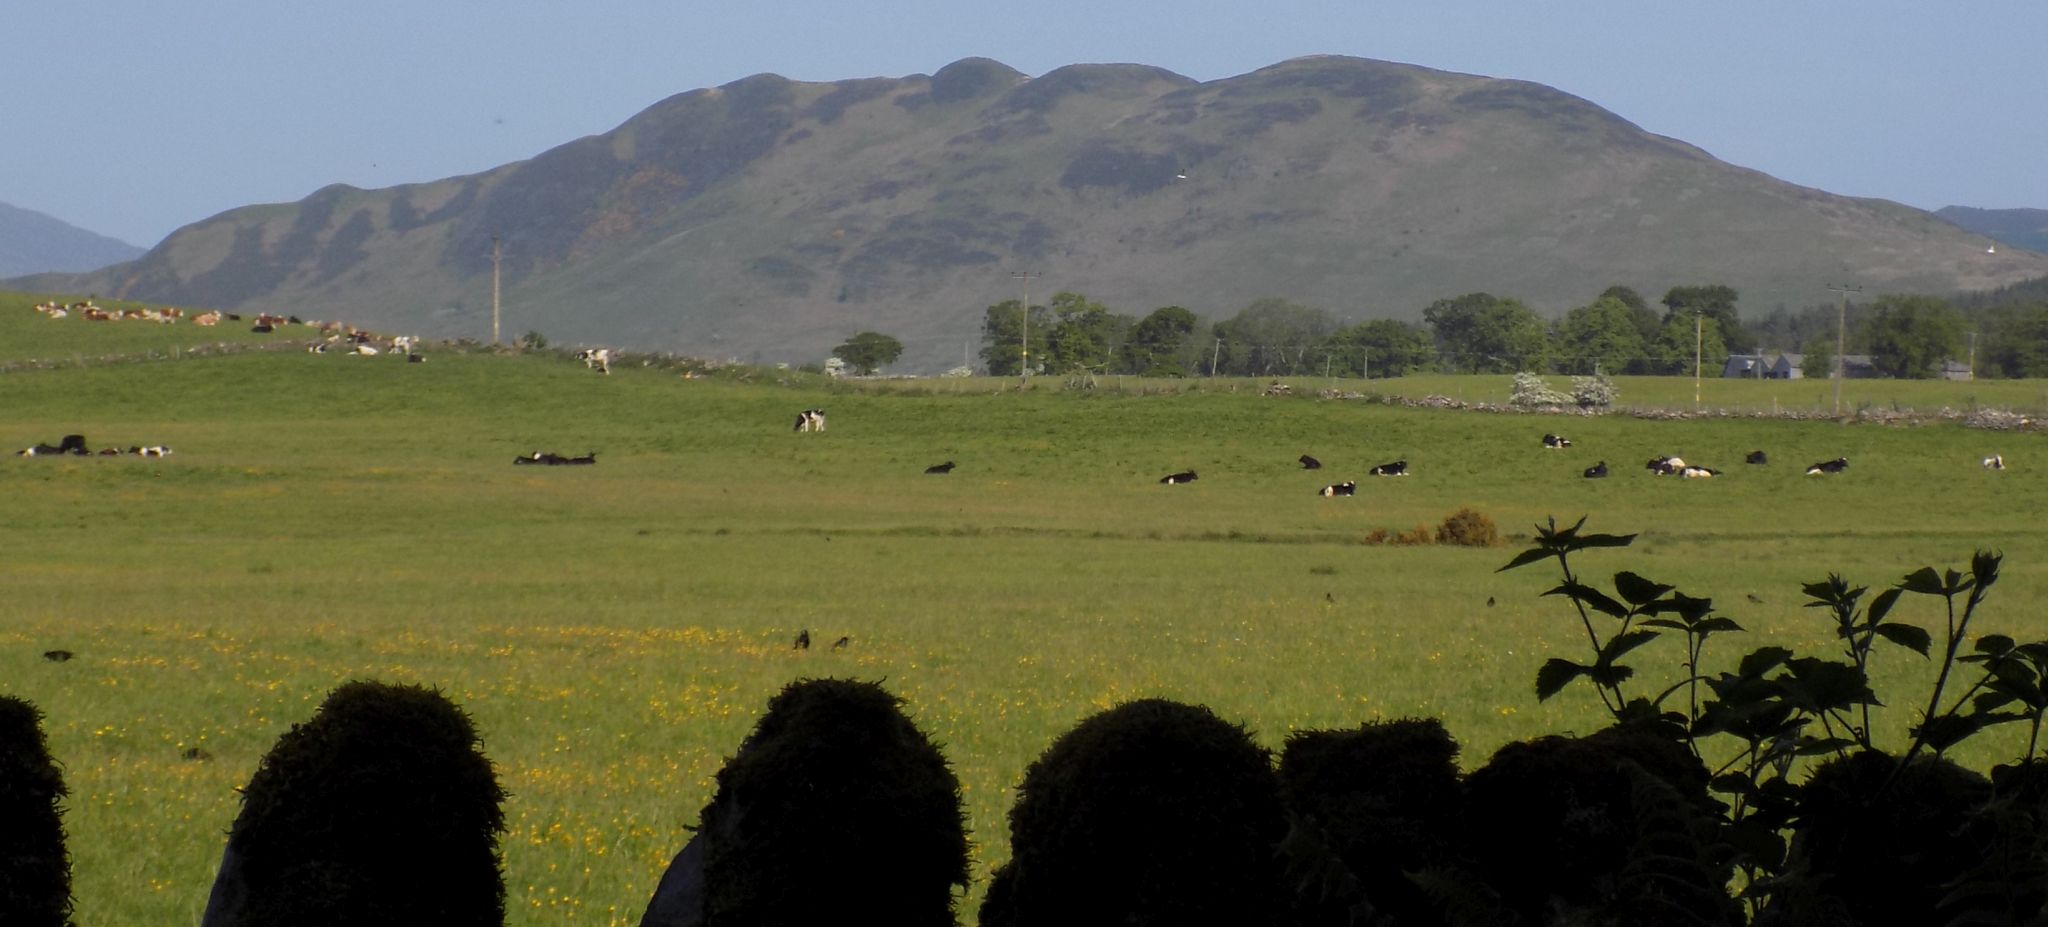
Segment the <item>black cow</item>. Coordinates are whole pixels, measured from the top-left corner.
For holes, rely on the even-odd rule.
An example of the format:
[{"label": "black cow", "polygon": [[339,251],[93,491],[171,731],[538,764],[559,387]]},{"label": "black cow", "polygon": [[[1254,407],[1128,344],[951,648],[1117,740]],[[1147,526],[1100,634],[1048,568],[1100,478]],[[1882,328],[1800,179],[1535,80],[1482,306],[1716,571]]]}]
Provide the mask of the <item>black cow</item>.
[{"label": "black cow", "polygon": [[802,629],[796,637],[793,645],[793,649],[802,650],[807,650],[811,643],[811,639],[807,629]]},{"label": "black cow", "polygon": [[1372,476],[1404,476],[1409,475],[1407,461],[1403,460],[1382,464],[1374,467],[1369,471]]},{"label": "black cow", "polygon": [[1603,460],[1592,467],[1586,468],[1583,472],[1583,477],[1590,479],[1604,478],[1609,475],[1607,466]]},{"label": "black cow", "polygon": [[1298,459],[1303,469],[1310,470],[1320,469],[1322,465],[1319,460],[1311,456],[1304,454]]},{"label": "black cow", "polygon": [[1158,481],[1162,484],[1181,484],[1193,482],[1198,478],[1196,472],[1191,470],[1166,475]]},{"label": "black cow", "polygon": [[1356,487],[1355,481],[1347,481],[1323,487],[1318,493],[1323,497],[1351,496],[1355,495]]},{"label": "black cow", "polygon": [[1745,464],[1758,465],[1767,465],[1767,458],[1765,452],[1759,449],[1749,453],[1745,459]]},{"label": "black cow", "polygon": [[1542,441],[1545,448],[1552,449],[1560,449],[1572,447],[1572,442],[1568,439],[1560,435],[1550,434],[1546,433],[1543,437]]},{"label": "black cow", "polygon": [[842,636],[831,645],[831,650],[836,651],[842,650],[846,648],[850,645],[850,636]]},{"label": "black cow", "polygon": [[70,660],[74,657],[74,653],[68,650],[60,649],[45,651],[43,654],[44,659],[51,662],[65,662]]},{"label": "black cow", "polygon": [[948,474],[956,467],[955,462],[949,460],[944,463],[927,467],[924,472],[926,475],[943,475]]},{"label": "black cow", "polygon": [[559,463],[562,458],[553,453],[533,452],[532,454],[516,457],[513,462],[516,465],[554,465]]},{"label": "black cow", "polygon": [[1848,461],[1846,457],[1839,457],[1833,460],[1816,463],[1808,467],[1805,471],[1807,475],[1840,474],[1848,467]]}]

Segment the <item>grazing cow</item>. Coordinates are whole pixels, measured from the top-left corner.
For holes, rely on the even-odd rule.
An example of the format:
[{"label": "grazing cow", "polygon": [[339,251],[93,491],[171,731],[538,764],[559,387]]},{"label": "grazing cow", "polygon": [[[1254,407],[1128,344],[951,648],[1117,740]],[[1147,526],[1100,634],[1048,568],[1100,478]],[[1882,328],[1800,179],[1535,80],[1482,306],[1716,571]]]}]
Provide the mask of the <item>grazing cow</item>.
[{"label": "grazing cow", "polygon": [[1562,449],[1572,447],[1572,442],[1568,439],[1560,435],[1550,434],[1546,433],[1542,439],[1543,446],[1548,449]]},{"label": "grazing cow", "polygon": [[1837,474],[1842,473],[1848,465],[1847,457],[1839,457],[1833,460],[1816,463],[1806,469],[1806,475],[1814,475]]},{"label": "grazing cow", "polygon": [[608,348],[595,348],[581,350],[576,357],[585,363],[587,368],[593,369],[602,374],[609,374],[612,354]]},{"label": "grazing cow", "polygon": [[1645,467],[1659,476],[1680,474],[1688,466],[1683,459],[1675,456],[1667,456],[1649,459]]},{"label": "grazing cow", "polygon": [[1355,495],[1356,487],[1355,481],[1346,481],[1341,483],[1325,486],[1319,491],[1319,495],[1326,497],[1349,496]]},{"label": "grazing cow", "polygon": [[1589,479],[1606,478],[1609,474],[1607,466],[1603,460],[1592,467],[1586,468],[1583,472],[1583,477]]},{"label": "grazing cow", "polygon": [[831,650],[838,651],[845,649],[850,645],[850,636],[843,636],[832,643]]},{"label": "grazing cow", "polygon": [[1313,470],[1320,469],[1322,465],[1319,460],[1311,456],[1304,454],[1299,459],[1302,468],[1306,470]]},{"label": "grazing cow", "polygon": [[43,657],[46,661],[55,662],[65,662],[71,660],[75,655],[72,651],[61,649],[55,649],[43,652]]},{"label": "grazing cow", "polygon": [[811,643],[811,639],[807,629],[802,629],[796,637],[793,644],[793,649],[800,650],[807,650]]},{"label": "grazing cow", "polygon": [[1407,461],[1399,460],[1394,462],[1382,464],[1374,467],[1369,471],[1372,476],[1404,476],[1409,475]]},{"label": "grazing cow", "polygon": [[1158,481],[1162,484],[1181,484],[1193,482],[1198,478],[1196,472],[1192,470],[1188,470],[1167,475]]},{"label": "grazing cow", "polygon": [[825,414],[822,409],[806,409],[799,413],[795,422],[794,431],[798,433],[807,432],[816,432],[823,433],[826,429],[826,421]]},{"label": "grazing cow", "polygon": [[1749,453],[1745,459],[1745,464],[1758,465],[1767,465],[1767,458],[1765,452],[1759,449]]},{"label": "grazing cow", "polygon": [[1995,454],[1982,460],[1982,467],[1987,470],[2002,470],[2006,469],[2002,456],[2003,455]]},{"label": "grazing cow", "polygon": [[173,451],[167,446],[130,446],[128,453],[138,456],[159,458],[171,455]]},{"label": "grazing cow", "polygon": [[944,463],[927,467],[924,472],[926,475],[942,475],[949,474],[955,467],[955,463],[950,460]]}]

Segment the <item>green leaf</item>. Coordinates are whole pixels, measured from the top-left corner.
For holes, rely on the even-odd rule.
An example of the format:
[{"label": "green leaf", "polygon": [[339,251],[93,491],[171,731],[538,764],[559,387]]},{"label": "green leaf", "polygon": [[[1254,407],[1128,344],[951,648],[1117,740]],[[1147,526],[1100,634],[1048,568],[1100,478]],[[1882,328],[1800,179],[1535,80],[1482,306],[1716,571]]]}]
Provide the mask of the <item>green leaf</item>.
[{"label": "green leaf", "polygon": [[1516,556],[1507,564],[1499,568],[1495,572],[1503,572],[1556,556],[1553,551],[1540,547],[1526,550]]},{"label": "green leaf", "polygon": [[1658,632],[1646,630],[1633,630],[1615,637],[1600,649],[1599,655],[1602,662],[1611,663],[1627,653],[1660,636]]},{"label": "green leaf", "polygon": [[1811,658],[1799,658],[1786,662],[1792,676],[1782,681],[1789,700],[1800,707],[1816,714],[1834,710],[1844,710],[1859,704],[1879,704],[1864,675],[1854,665]]},{"label": "green leaf", "polygon": [[1622,571],[1614,574],[1614,585],[1618,594],[1631,605],[1638,606],[1647,605],[1675,588],[1669,585],[1656,583],[1630,571]]},{"label": "green leaf", "polygon": [[1596,684],[1609,688],[1614,688],[1633,676],[1634,671],[1631,667],[1609,663],[1585,668],[1584,675]]},{"label": "green leaf", "polygon": [[1902,593],[1901,589],[1894,587],[1883,591],[1873,598],[1871,605],[1866,615],[1866,622],[1873,625],[1878,624],[1897,602]]},{"label": "green leaf", "polygon": [[1581,583],[1566,582],[1544,593],[1545,596],[1562,595],[1616,618],[1626,617],[1629,613],[1628,608],[1596,589]]},{"label": "green leaf", "polygon": [[1895,644],[1914,650],[1924,657],[1928,656],[1931,643],[1930,633],[1916,626],[1899,623],[1877,624],[1873,629],[1876,633]]},{"label": "green leaf", "polygon": [[1947,591],[1943,584],[1939,575],[1930,567],[1924,567],[1903,578],[1898,586],[1905,591],[1928,595],[1944,595]]},{"label": "green leaf", "polygon": [[2005,654],[2015,649],[2015,641],[2009,636],[1996,634],[1981,636],[1975,641],[1973,649],[1977,652],[1996,656]]},{"label": "green leaf", "polygon": [[1739,664],[1738,673],[1741,677],[1760,678],[1766,673],[1789,660],[1793,654],[1791,650],[1782,647],[1768,646],[1758,648],[1742,658]]},{"label": "green leaf", "polygon": [[1939,716],[1912,729],[1913,735],[1922,739],[1927,745],[1938,753],[1943,752],[1982,730],[1986,725],[1985,721],[1974,716],[1951,715]]},{"label": "green leaf", "polygon": [[1561,690],[1569,683],[1586,672],[1587,667],[1561,658],[1551,658],[1539,669],[1536,681],[1536,692],[1540,701],[1547,699]]}]

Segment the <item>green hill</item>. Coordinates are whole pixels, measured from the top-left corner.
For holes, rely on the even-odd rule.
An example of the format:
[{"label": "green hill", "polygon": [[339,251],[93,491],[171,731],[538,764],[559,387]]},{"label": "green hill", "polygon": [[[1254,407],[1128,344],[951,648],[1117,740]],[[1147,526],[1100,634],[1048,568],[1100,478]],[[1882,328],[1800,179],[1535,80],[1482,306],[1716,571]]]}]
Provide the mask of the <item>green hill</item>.
[{"label": "green hill", "polygon": [[977,337],[984,307],[1020,295],[1013,271],[1036,271],[1035,293],[1074,289],[1134,315],[1173,303],[1219,318],[1264,295],[1321,305],[1345,318],[1414,317],[1434,298],[1485,289],[1560,312],[1619,282],[1653,294],[1678,284],[1728,283],[1753,313],[1826,299],[1824,284],[1848,280],[1877,291],[1985,289],[2048,273],[2048,256],[1984,249],[1980,239],[1930,214],[1888,202],[1834,196],[1721,162],[1689,144],[1648,133],[1591,103],[1544,86],[1353,58],[1315,56],[1207,84],[1141,65],[1072,65],[1033,79],[988,59],[964,59],[929,75],[804,84],[765,74],[668,98],[613,129],[483,173],[376,191],[331,185],[298,202],[237,209],[179,230],[142,259],[93,274],[15,281],[24,288],[98,293],[176,303],[322,315],[440,336],[489,336],[492,239],[503,241],[504,337],[535,329],[555,340],[767,360],[814,361],[857,329],[888,331],[907,344],[900,370],[949,367]]}]

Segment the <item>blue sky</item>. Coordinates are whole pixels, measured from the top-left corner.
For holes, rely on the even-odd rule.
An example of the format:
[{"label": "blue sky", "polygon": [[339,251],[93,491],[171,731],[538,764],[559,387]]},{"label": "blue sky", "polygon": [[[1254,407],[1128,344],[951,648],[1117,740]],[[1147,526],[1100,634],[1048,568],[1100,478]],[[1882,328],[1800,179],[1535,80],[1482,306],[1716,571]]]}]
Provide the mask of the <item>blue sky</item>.
[{"label": "blue sky", "polygon": [[1889,198],[1914,206],[2048,207],[2048,1],[1980,0],[1976,3],[1632,0],[1541,4],[1520,0],[1180,2],[1048,0],[1008,4],[949,0],[861,3],[785,0],[721,4],[625,0],[580,4],[559,0],[313,0],[303,3],[239,0],[4,1],[0,25],[12,54],[0,87],[0,200],[148,247],[177,227],[241,205],[295,200],[331,182],[375,188],[479,171],[612,127],[665,96],[766,71],[809,81],[928,73],[965,56],[993,57],[1034,76],[1072,62],[1141,62],[1212,81],[1306,54],[1345,54],[1545,83],[1586,98],[1650,130],[1694,143],[1725,160],[1834,193]]}]

